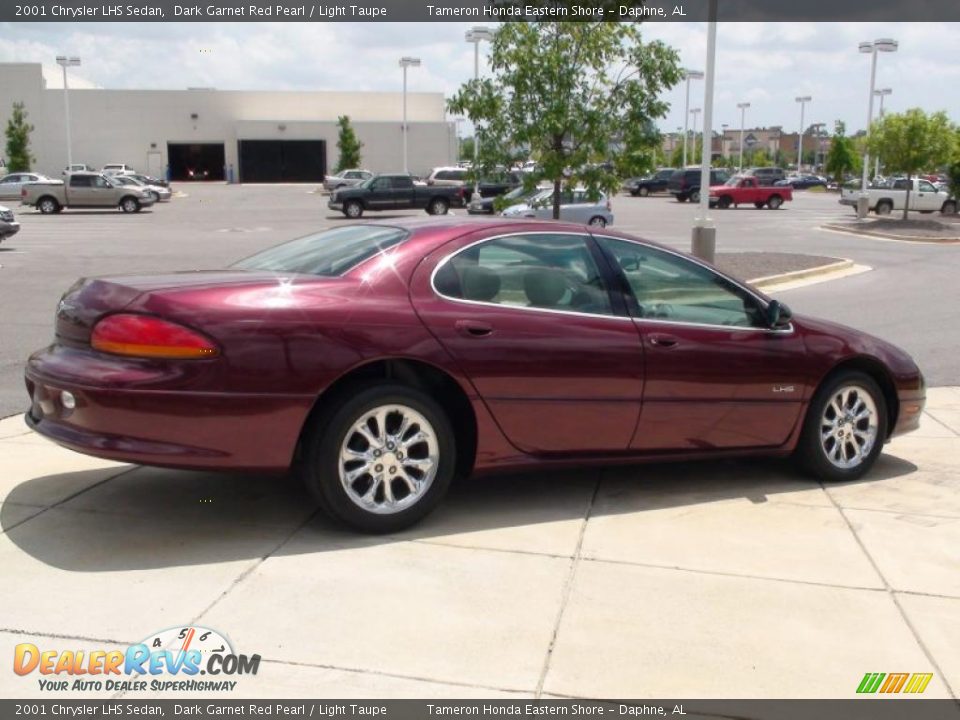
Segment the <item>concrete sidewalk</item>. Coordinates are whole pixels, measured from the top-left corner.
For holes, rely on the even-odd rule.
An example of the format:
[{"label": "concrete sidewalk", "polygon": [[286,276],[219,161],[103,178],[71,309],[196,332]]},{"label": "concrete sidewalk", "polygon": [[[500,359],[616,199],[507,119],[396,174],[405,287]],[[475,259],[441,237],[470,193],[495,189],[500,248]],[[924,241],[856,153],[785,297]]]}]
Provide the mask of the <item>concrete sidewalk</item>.
[{"label": "concrete sidewalk", "polygon": [[[0,656],[10,661],[16,643],[31,642],[43,649],[112,649],[142,640],[160,629],[195,624],[219,630],[240,653],[263,655],[259,675],[243,677],[230,697],[427,697],[568,696],[622,698],[691,697],[852,697],[865,672],[931,672],[934,676],[923,697],[956,697],[960,692],[960,388],[933,388],[920,431],[892,442],[867,480],[821,488],[784,463],[763,461],[660,465],[472,480],[458,483],[441,509],[414,530],[392,537],[361,537],[330,526],[297,484],[284,479],[138,468],[93,459],[58,448],[28,431],[20,416],[0,421],[0,555],[4,592],[0,593]],[[38,689],[37,673],[24,677],[0,672],[2,697],[52,696]]]}]

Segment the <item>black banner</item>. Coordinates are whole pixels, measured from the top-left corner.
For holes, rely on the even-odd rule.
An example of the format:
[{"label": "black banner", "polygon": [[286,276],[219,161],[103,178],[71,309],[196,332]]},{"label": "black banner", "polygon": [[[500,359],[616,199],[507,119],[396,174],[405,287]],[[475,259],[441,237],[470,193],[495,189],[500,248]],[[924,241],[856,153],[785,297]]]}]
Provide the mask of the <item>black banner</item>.
[{"label": "black banner", "polygon": [[[0,21],[72,22],[397,22],[430,21],[503,22],[532,20],[682,22],[707,21],[708,0],[502,0],[345,0],[341,1],[290,0],[134,0],[100,2],[96,0],[4,0],[0,5]],[[718,21],[833,22],[861,21],[882,22],[939,22],[960,20],[960,3],[956,0],[924,0],[920,2],[897,0],[806,0],[800,2],[778,2],[774,0],[719,0]]]},{"label": "black banner", "polygon": [[874,697],[854,700],[537,700],[498,701],[494,700],[366,700],[225,700],[221,699],[163,700],[99,700],[77,701],[40,700],[0,700],[0,718],[6,720],[14,718],[137,718],[154,717],[177,718],[268,717],[296,719],[314,718],[321,720],[430,720],[434,718],[525,718],[544,717],[615,718],[630,719],[658,717],[683,720],[957,720],[960,716],[960,706],[956,701]]}]

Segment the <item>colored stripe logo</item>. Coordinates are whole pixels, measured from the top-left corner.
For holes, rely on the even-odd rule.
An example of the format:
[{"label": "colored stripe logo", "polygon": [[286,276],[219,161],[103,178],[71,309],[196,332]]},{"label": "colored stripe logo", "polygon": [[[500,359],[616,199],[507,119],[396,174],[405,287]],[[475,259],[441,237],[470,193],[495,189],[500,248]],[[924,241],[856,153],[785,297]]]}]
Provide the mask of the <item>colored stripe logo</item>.
[{"label": "colored stripe logo", "polygon": [[867,672],[863,677],[856,691],[859,694],[872,694],[876,693],[887,694],[899,693],[916,694],[923,693],[933,676],[933,673],[871,673]]}]

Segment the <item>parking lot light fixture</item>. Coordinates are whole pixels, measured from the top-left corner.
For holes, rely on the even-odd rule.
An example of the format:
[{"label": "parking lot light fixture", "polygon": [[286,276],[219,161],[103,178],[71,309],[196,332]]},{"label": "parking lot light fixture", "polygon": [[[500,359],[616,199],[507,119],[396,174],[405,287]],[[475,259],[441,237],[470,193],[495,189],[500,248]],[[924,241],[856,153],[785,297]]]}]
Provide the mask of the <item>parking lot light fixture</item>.
[{"label": "parking lot light fixture", "polygon": [[703,79],[705,76],[703,71],[684,69],[684,75],[686,82],[686,93],[684,111],[683,146],[683,167],[687,166],[687,137],[689,133],[689,115],[690,111],[689,107],[690,101],[690,81],[694,79]]},{"label": "parking lot light fixture", "polygon": [[[888,38],[882,38],[871,42],[867,41],[859,43],[859,52],[863,54],[871,54],[870,82],[868,100],[868,110],[866,131],[869,135],[873,114],[873,102],[875,91],[877,56],[878,52],[895,52],[898,48],[898,41]],[[858,218],[864,219],[868,213],[869,200],[867,191],[869,168],[869,149],[864,150],[861,184],[861,193],[858,199],[857,212]]]},{"label": "parking lot light fixture", "polygon": [[412,57],[406,56],[401,58],[399,63],[403,71],[403,121],[402,135],[403,149],[403,165],[404,173],[408,173],[408,145],[407,106],[407,71],[408,67],[419,67],[421,64],[421,59]]},{"label": "parking lot light fixture", "polygon": [[[492,41],[494,33],[491,28],[483,26],[475,26],[466,32],[465,36],[466,42],[474,44],[474,80],[479,80],[479,47],[481,42],[486,41]],[[476,125],[474,131],[473,160],[474,190],[472,200],[476,201],[480,199],[479,188],[479,177],[476,170],[479,166],[478,156],[479,148],[479,139]]]},{"label": "parking lot light fixture", "polygon": [[[884,97],[893,93],[891,88],[882,88],[874,91],[874,95],[880,98],[878,114],[878,118],[882,118],[884,114]],[[875,166],[874,175],[875,177],[879,175],[879,157],[875,157]]]},{"label": "parking lot light fixture", "polygon": [[800,104],[801,108],[799,133],[798,134],[798,142],[797,173],[800,174],[802,170],[802,159],[804,132],[804,116],[805,104],[813,99],[811,96],[799,96],[795,98],[796,102]]},{"label": "parking lot light fixture", "polygon": [[738,171],[743,172],[744,135],[745,129],[745,110],[750,107],[750,102],[743,102],[736,105],[741,111],[740,137],[739,144],[739,164]]},{"label": "parking lot light fixture", "polygon": [[56,56],[56,63],[62,67],[63,76],[66,136],[67,146],[68,168],[73,164],[72,156],[71,130],[67,71],[67,67],[81,66],[81,59],[77,56]]}]

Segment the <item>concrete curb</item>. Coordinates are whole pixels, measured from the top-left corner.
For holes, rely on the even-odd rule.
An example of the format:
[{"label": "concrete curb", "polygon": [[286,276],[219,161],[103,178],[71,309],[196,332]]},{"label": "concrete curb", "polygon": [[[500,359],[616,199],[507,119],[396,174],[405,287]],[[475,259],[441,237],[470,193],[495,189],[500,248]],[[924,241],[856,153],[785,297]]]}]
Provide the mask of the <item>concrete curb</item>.
[{"label": "concrete curb", "polygon": [[747,282],[758,288],[764,288],[788,282],[841,273],[854,267],[854,262],[849,259],[842,259],[836,262],[809,268],[781,273],[749,280]]},{"label": "concrete curb", "polygon": [[867,230],[857,231],[845,226],[830,224],[820,225],[820,229],[849,235],[865,237],[874,237],[889,240],[924,243],[931,244],[956,244],[960,243],[960,237],[938,238],[919,236],[901,235],[876,231]]}]

